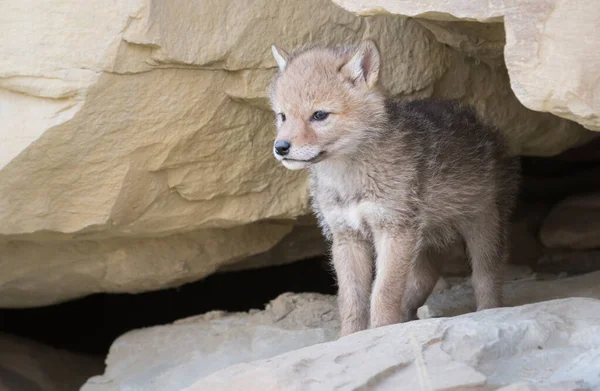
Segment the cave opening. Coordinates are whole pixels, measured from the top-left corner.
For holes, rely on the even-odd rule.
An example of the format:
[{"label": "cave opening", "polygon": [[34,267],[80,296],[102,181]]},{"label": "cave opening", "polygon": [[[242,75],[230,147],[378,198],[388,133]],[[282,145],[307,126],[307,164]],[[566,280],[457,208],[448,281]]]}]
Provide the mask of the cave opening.
[{"label": "cave opening", "polygon": [[184,318],[216,310],[235,312],[264,308],[265,304],[283,292],[335,294],[336,286],[325,257],[318,257],[293,263],[257,269],[214,274],[202,280],[175,288],[137,294],[96,294],[59,304],[44,307],[21,309],[0,309],[0,332],[21,336],[61,349],[105,356],[112,342],[119,336],[131,330],[169,323]]}]

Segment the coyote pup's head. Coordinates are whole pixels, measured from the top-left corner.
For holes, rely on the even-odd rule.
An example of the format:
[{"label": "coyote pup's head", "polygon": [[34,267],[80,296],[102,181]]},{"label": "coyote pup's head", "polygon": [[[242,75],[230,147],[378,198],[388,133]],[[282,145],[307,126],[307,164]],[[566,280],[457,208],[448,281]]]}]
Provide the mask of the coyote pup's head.
[{"label": "coyote pup's head", "polygon": [[368,40],[355,47],[341,48],[316,47],[290,55],[276,46],[271,47],[280,72],[273,82],[270,93],[271,103],[276,115],[277,136],[273,148],[274,155],[286,168],[294,170],[303,168],[326,159],[333,159],[356,151],[372,129],[384,120],[384,97],[377,84],[380,67],[380,56],[376,45]]}]

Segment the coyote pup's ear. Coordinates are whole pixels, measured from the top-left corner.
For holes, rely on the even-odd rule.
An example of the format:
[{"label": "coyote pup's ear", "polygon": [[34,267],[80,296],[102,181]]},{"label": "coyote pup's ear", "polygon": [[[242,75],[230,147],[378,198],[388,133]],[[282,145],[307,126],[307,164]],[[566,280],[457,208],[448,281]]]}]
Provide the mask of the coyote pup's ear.
[{"label": "coyote pup's ear", "polygon": [[354,82],[365,82],[368,88],[372,88],[377,83],[380,67],[380,55],[376,45],[372,40],[365,40],[359,45],[350,59],[340,70],[343,74]]},{"label": "coyote pup's ear", "polygon": [[271,46],[273,56],[275,59],[281,72],[283,72],[287,65],[289,57],[288,53],[274,45]]}]

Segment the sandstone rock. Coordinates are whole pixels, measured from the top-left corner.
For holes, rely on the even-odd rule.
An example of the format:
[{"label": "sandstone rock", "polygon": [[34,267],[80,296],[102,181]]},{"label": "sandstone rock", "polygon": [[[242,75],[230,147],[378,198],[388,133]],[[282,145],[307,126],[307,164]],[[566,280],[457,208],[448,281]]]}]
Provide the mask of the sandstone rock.
[{"label": "sandstone rock", "polygon": [[[511,82],[511,86],[519,100],[528,108],[539,111],[544,111],[579,122],[589,129],[600,130],[600,27],[600,10],[595,2],[575,3],[552,0],[503,0],[491,2],[483,1],[393,0],[333,0],[338,4],[347,9],[362,15],[389,13],[428,19],[425,25],[444,32],[449,25],[456,29],[456,23],[445,22],[458,20],[483,22],[493,24],[503,22],[506,35],[505,58]],[[452,46],[468,49],[485,45],[485,29],[481,28],[474,34],[445,34]]]},{"label": "sandstone rock", "polygon": [[322,234],[321,230],[318,226],[314,217],[311,215],[307,216],[301,216],[297,221],[292,231],[287,235],[275,246],[267,252],[248,257],[241,261],[223,266],[219,268],[219,272],[225,272],[279,265],[302,259],[306,259],[318,256],[327,256],[329,253],[329,247]]},{"label": "sandstone rock", "polygon": [[[216,372],[232,365],[262,359],[270,359],[260,364],[242,364],[242,369],[265,364],[265,373],[271,373],[270,363],[279,362],[282,356],[276,356],[297,348],[293,355],[308,351],[300,348],[337,339],[339,327],[335,297],[313,294],[284,294],[271,302],[264,311],[232,314],[215,312],[179,321],[173,324],[133,331],[118,338],[110,349],[105,374],[89,380],[81,391],[105,391],[125,389],[135,391],[182,390],[199,381],[198,387],[216,386],[213,390],[238,389],[237,374],[229,371],[233,383],[229,384]],[[527,268],[513,268],[507,270],[505,290],[509,305],[520,305],[524,303],[576,296],[600,299],[600,272],[571,278],[538,280]],[[483,385],[487,379],[500,377],[504,383],[511,375],[509,368],[517,367],[527,357],[511,357],[511,353],[534,343],[530,338],[543,338],[552,331],[532,321],[522,344],[499,333],[494,346],[507,352],[503,362],[507,373],[491,375],[486,371],[493,370],[493,352],[477,353],[475,345],[470,354],[481,356],[485,364],[474,367],[443,359],[432,364],[428,372],[443,379],[448,375],[460,383],[468,377],[475,384]],[[422,321],[410,329],[439,329],[439,324],[458,325],[453,327],[468,327],[477,322],[483,322],[465,337],[465,342],[485,340],[492,337],[502,319],[508,319],[506,327],[526,327],[529,311],[518,307],[513,309],[499,309],[455,319]],[[441,280],[429,301],[418,313],[422,317],[457,315],[471,311],[474,304],[469,284],[463,279],[452,278],[445,281]],[[352,359],[361,361],[356,370],[367,364],[373,371],[395,371],[404,365],[379,360],[390,351],[401,357],[412,354],[412,347],[406,341],[386,348],[387,342],[374,339],[345,340],[357,350],[351,353]],[[331,373],[332,381],[359,381],[362,375],[353,378],[354,370],[346,370],[343,353],[338,359],[327,355],[338,350],[327,345],[317,345],[318,354],[323,354],[323,362],[319,361],[320,370],[310,363],[311,374]],[[537,367],[529,368],[539,374],[558,368],[556,358],[562,350],[556,350],[550,351],[551,363],[543,364],[543,357],[535,357]],[[281,385],[281,389],[298,389],[303,378],[293,372],[302,366],[301,361],[295,366],[289,367],[289,386]],[[574,299],[575,312],[563,310],[569,305],[563,304],[556,311],[569,319],[578,319],[577,311],[586,312]],[[260,385],[253,380],[247,380],[251,390]],[[567,370],[559,381],[581,380],[568,378]],[[576,346],[562,364],[566,364],[577,350]],[[458,341],[454,339],[447,343],[458,350]],[[223,384],[198,379],[219,379]],[[477,319],[467,325],[463,319]],[[550,304],[542,304],[539,308],[554,307]],[[393,330],[402,330],[402,326],[393,326]],[[400,339],[402,332],[395,331],[395,335]],[[357,356],[362,350],[368,357]],[[333,389],[321,384],[319,389]],[[368,335],[382,335],[376,331]],[[536,385],[540,382],[536,377],[533,381]],[[599,307],[598,301],[589,301]],[[414,384],[416,377],[406,385]],[[368,384],[375,388],[376,381]],[[491,326],[488,334],[486,324]],[[340,368],[346,373],[337,373]],[[509,379],[514,383],[520,379]],[[595,311],[589,306],[588,312]]]},{"label": "sandstone rock", "polygon": [[540,235],[542,241],[545,246],[552,248],[589,249],[596,248],[600,248],[600,194],[590,194],[592,195],[573,196],[566,199],[555,205],[546,218],[541,226]]},{"label": "sandstone rock", "polygon": [[102,359],[96,357],[59,350],[39,343],[15,336],[0,334],[0,390],[5,391],[77,391],[89,377],[102,372]]},{"label": "sandstone rock", "polygon": [[528,305],[520,307],[495,309],[454,318],[435,319],[391,326],[359,333],[331,342],[309,347],[277,356],[270,359],[235,365],[207,376],[184,390],[186,391],[219,390],[322,390],[326,389],[353,390],[359,389],[378,390],[488,390],[512,385],[512,390],[525,387],[522,381],[550,389],[566,390],[578,389],[599,390],[598,366],[600,362],[600,340],[598,336],[598,323],[600,319],[600,300],[573,298]]},{"label": "sandstone rock", "polygon": [[195,280],[199,276],[204,276],[215,272],[221,267],[275,245],[291,227],[287,224],[265,222],[226,230],[218,229],[202,230],[156,238],[112,238],[103,240],[11,241],[0,243],[0,264],[4,268],[0,278],[0,307],[30,307],[52,303],[94,292],[139,292],[171,287]]},{"label": "sandstone rock", "polygon": [[[549,156],[589,140],[591,134],[575,123],[522,107],[510,89],[510,80],[502,61],[502,28],[489,30],[487,40],[462,51],[460,45],[447,44],[457,34],[467,38],[472,31],[435,29],[398,15],[360,18],[326,0],[260,0],[251,2],[178,0],[166,2],[111,0],[63,2],[33,0],[27,3],[1,2],[0,9],[0,203],[0,307],[23,307],[54,303],[97,292],[137,292],[170,287],[197,279],[273,248],[292,232],[297,217],[309,214],[306,173],[283,170],[270,155],[274,118],[268,107],[266,89],[276,67],[268,46],[274,41],[289,49],[308,42],[340,43],[375,38],[384,53],[383,77],[391,93],[404,97],[447,96],[471,103],[508,136],[513,152]],[[321,252],[320,244],[297,255],[302,257]],[[275,258],[265,255],[259,263]]]}]

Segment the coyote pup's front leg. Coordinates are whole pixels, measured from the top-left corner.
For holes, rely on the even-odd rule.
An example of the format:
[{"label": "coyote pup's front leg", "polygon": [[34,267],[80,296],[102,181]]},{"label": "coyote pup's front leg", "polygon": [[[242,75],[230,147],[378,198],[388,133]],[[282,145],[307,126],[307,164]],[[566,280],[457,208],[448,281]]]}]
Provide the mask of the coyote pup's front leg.
[{"label": "coyote pup's front leg", "polygon": [[396,229],[386,229],[375,232],[376,266],[376,276],[371,299],[370,323],[372,328],[403,322],[409,319],[403,319],[402,305],[408,279],[415,254],[415,236],[410,230]]},{"label": "coyote pup's front leg", "polygon": [[332,257],[338,284],[338,301],[341,324],[341,336],[367,329],[369,320],[369,300],[373,276],[373,261],[369,242],[356,233],[333,233]]}]

